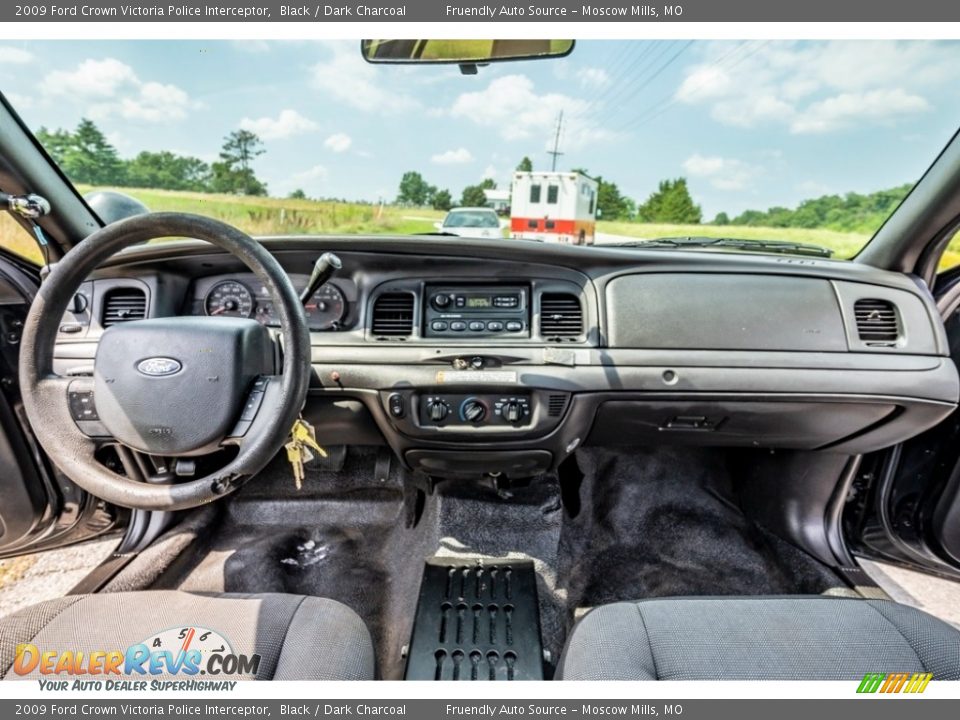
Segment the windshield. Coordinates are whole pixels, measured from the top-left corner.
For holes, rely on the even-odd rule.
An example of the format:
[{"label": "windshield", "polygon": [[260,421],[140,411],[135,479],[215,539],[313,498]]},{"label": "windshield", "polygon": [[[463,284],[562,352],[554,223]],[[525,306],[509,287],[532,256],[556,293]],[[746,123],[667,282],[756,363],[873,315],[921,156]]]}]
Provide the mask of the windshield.
[{"label": "windshield", "polygon": [[[955,92],[960,43],[920,41],[578,41],[569,56],[546,60],[492,63],[467,76],[455,66],[372,65],[364,61],[359,42],[98,41],[18,43],[11,53],[25,72],[5,72],[1,89],[80,192],[116,189],[153,210],[191,211],[224,220],[254,235],[435,233],[439,224],[494,227],[499,220],[482,213],[446,213],[458,207],[489,208],[503,218],[504,234],[519,239],[589,245],[620,244],[667,238],[720,238],[737,241],[706,246],[716,252],[795,252],[797,245],[824,248],[840,259],[854,257],[897,206],[960,125],[960,94]],[[107,221],[124,214],[108,200],[95,209]],[[695,247],[690,241],[650,247]]]},{"label": "windshield", "polygon": [[449,213],[443,223],[445,227],[457,228],[466,227],[491,228],[497,228],[499,225],[498,219],[495,213],[488,211],[477,210],[479,211],[457,211]]}]

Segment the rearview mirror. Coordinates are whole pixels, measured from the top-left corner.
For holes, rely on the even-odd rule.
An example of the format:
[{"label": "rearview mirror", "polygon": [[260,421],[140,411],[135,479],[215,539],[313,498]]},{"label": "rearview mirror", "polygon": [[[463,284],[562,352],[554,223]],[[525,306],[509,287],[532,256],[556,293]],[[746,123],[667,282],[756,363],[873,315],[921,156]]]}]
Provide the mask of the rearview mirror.
[{"label": "rearview mirror", "polygon": [[438,39],[416,40],[361,40],[361,48],[364,59],[372,63],[458,64],[462,66],[475,66],[495,62],[565,57],[573,50],[575,40],[517,39],[495,40],[454,40]]}]

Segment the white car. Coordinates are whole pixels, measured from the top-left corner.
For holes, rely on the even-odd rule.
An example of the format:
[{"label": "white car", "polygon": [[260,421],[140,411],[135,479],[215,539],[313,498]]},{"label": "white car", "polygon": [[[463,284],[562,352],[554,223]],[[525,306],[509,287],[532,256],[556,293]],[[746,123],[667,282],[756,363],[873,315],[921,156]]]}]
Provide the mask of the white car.
[{"label": "white car", "polygon": [[489,208],[454,208],[449,211],[443,221],[435,223],[436,230],[442,233],[472,238],[502,238],[502,228],[500,220],[495,211]]}]

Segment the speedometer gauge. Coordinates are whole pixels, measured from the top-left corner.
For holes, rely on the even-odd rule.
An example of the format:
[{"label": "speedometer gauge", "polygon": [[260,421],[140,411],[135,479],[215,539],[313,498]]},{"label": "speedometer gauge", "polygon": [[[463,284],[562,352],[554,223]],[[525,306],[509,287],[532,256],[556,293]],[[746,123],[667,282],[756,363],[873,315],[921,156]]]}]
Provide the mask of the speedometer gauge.
[{"label": "speedometer gauge", "polygon": [[227,280],[215,284],[206,295],[204,303],[205,313],[210,316],[249,317],[253,310],[253,298],[249,288],[237,281]]},{"label": "speedometer gauge", "polygon": [[308,301],[304,307],[310,329],[315,330],[325,330],[333,328],[341,322],[344,316],[346,307],[344,297],[340,290],[335,286],[328,283],[319,288]]}]

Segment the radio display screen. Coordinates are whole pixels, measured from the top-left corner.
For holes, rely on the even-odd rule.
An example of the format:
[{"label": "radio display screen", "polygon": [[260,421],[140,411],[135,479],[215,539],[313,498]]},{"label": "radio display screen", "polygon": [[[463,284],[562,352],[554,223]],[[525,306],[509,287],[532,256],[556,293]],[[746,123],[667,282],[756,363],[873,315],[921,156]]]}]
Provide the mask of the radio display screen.
[{"label": "radio display screen", "polygon": [[489,308],[493,306],[491,298],[488,296],[471,296],[466,298],[466,307],[471,308]]}]

